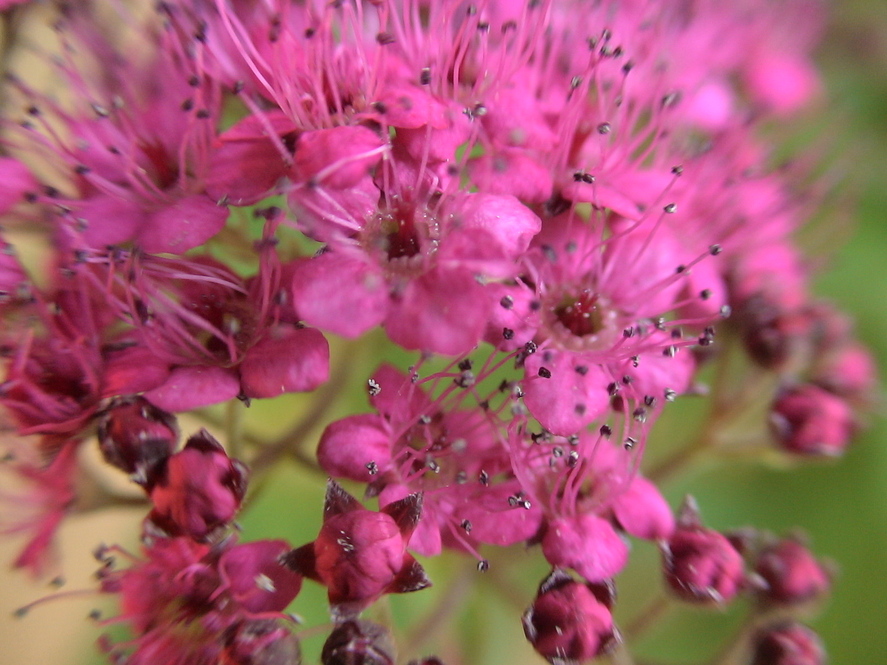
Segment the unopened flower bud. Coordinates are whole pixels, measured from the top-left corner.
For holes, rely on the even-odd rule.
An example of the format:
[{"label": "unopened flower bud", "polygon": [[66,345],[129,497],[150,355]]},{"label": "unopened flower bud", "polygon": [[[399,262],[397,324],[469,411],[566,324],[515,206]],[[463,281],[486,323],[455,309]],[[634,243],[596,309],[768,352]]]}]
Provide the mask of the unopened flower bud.
[{"label": "unopened flower bud", "polygon": [[278,621],[271,619],[256,619],[237,624],[226,637],[224,653],[224,663],[232,665],[301,665],[301,652],[299,642],[295,635]]},{"label": "unopened flower bud", "polygon": [[763,578],[767,585],[762,594],[766,599],[779,604],[792,604],[806,601],[824,595],[830,589],[830,579],[826,570],[802,542],[793,538],[787,538],[767,547],[758,555],[755,567],[755,572]]},{"label": "unopened flower bud", "polygon": [[802,455],[821,455],[836,456],[842,454],[849,442],[855,427],[852,410],[845,400],[814,385],[803,385],[785,391],[776,400],[771,411],[771,426],[781,447],[789,452]]},{"label": "unopened flower bud", "polygon": [[418,591],[431,585],[422,567],[406,550],[406,545],[419,522],[422,506],[422,494],[412,494],[388,505],[378,512],[368,510],[334,481],[329,480],[324,507],[324,521],[316,540],[286,554],[280,559],[285,566],[326,586],[334,617],[339,620],[352,618],[384,594]]},{"label": "unopened flower bud", "polygon": [[587,661],[611,649],[619,640],[609,608],[597,596],[593,587],[576,581],[563,570],[556,569],[541,583],[535,602],[525,613],[522,619],[525,635],[536,651],[553,664]]},{"label": "unopened flower bud", "polygon": [[99,446],[104,458],[108,463],[131,475],[135,482],[144,485],[155,467],[175,452],[179,434],[177,423],[174,416],[156,407],[142,397],[134,396],[114,400],[103,414],[98,427]]},{"label": "unopened flower bud", "polygon": [[190,437],[183,450],[168,458],[149,480],[149,494],[155,508],[149,516],[149,522],[169,535],[187,535],[198,540],[206,538],[216,529],[229,523],[238,511],[246,490],[247,471],[241,462],[229,457],[222,446],[204,429]]},{"label": "unopened flower bud", "polygon": [[796,622],[786,622],[766,628],[759,632],[755,639],[753,655],[750,665],[823,665],[826,661],[825,650],[819,637],[811,628]]},{"label": "unopened flower bud", "polygon": [[699,520],[698,512],[692,500],[688,500],[681,512],[677,528],[671,538],[662,547],[665,577],[672,590],[681,598],[691,602],[725,604],[731,601],[741,589],[745,580],[743,558],[727,537],[716,531],[704,527]]},{"label": "unopened flower bud", "polygon": [[395,649],[390,633],[383,627],[370,621],[360,620],[349,620],[337,626],[327,639],[322,650],[321,659],[322,665],[393,665],[395,661]]}]

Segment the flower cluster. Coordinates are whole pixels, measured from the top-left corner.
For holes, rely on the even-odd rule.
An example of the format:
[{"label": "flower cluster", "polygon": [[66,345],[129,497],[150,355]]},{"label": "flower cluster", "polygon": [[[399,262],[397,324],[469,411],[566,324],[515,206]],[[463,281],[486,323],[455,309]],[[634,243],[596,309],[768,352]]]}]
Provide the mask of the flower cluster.
[{"label": "flower cluster", "polygon": [[[874,391],[874,365],[842,315],[810,294],[811,272],[794,237],[815,202],[792,171],[776,168],[765,129],[814,105],[822,87],[809,56],[824,19],[814,0],[671,3],[624,0],[335,0],[173,0],[158,3],[146,18],[118,17],[133,33],[124,45],[111,38],[94,3],[61,3],[56,17],[61,53],[55,64],[68,96],[58,100],[21,75],[9,77],[8,90],[24,101],[22,122],[6,117],[0,171],[0,210],[12,229],[0,252],[0,345],[5,371],[0,403],[18,436],[8,470],[34,489],[17,498],[35,509],[7,527],[29,535],[16,564],[39,571],[47,565],[53,532],[77,503],[78,453],[96,434],[103,459],[140,487],[150,505],[143,527],[143,552],[122,569],[102,550],[101,591],[118,594],[133,640],[104,647],[137,663],[280,665],[299,662],[299,643],[284,612],[308,577],[327,589],[333,627],[321,656],[323,663],[394,663],[394,645],[386,628],[358,617],[386,594],[419,591],[432,583],[411,552],[432,558],[448,548],[474,557],[483,572],[493,547],[530,546],[553,568],[522,618],[525,635],[537,652],[554,664],[581,663],[620,646],[612,579],[626,567],[633,537],[659,544],[664,585],[681,601],[722,606],[744,593],[784,613],[757,638],[754,663],[777,662],[794,642],[807,640],[799,663],[821,663],[822,647],[787,609],[825,595],[831,576],[797,538],[719,532],[704,526],[692,500],[675,516],[656,480],[641,468],[653,425],[669,403],[699,391],[700,371],[743,357],[769,388],[720,387],[703,445],[716,452],[771,448],[792,459],[841,455]],[[329,476],[320,532],[300,548],[277,539],[237,543],[233,522],[247,497],[247,468],[261,475],[292,443],[255,440],[239,462],[205,429],[179,444],[178,412],[195,414],[211,425],[219,403],[232,411],[288,393],[307,393],[318,405],[304,420],[324,423],[315,458],[295,458]],[[366,387],[372,411],[324,419],[328,402],[344,383],[329,366],[346,345],[378,356],[378,328],[400,353],[352,383]],[[711,432],[762,405],[769,414],[754,445]],[[38,269],[17,258],[18,228],[39,227],[50,257]],[[372,511],[338,484],[364,485]],[[243,429],[231,425],[227,444],[242,446]]]}]

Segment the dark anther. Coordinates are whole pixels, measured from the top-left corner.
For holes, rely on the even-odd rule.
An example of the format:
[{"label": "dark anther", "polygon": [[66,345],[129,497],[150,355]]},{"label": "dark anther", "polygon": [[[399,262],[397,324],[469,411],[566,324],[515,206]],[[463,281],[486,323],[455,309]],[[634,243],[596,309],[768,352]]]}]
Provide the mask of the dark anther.
[{"label": "dark anther", "polygon": [[583,365],[579,365],[574,368],[577,373],[581,376],[586,376],[589,370],[588,366]]},{"label": "dark anther", "polygon": [[537,351],[537,347],[536,343],[531,340],[526,343],[524,347],[524,353],[527,355],[532,355]]},{"label": "dark anther", "polygon": [[194,100],[189,98],[183,101],[180,106],[181,110],[186,112],[190,112],[194,107]]},{"label": "dark anther", "polygon": [[702,300],[708,300],[712,295],[712,291],[709,289],[702,289],[704,290],[700,291],[699,296]]},{"label": "dark anther", "polygon": [[637,441],[635,438],[628,436],[630,437],[627,437],[623,445],[626,450],[630,450],[636,445]]},{"label": "dark anther", "polygon": [[485,487],[488,487],[490,483],[489,475],[486,471],[482,470],[479,473],[478,478],[479,482]]},{"label": "dark anther", "polygon": [[617,394],[619,390],[619,386],[616,382],[612,382],[607,385],[607,391],[610,396]]},{"label": "dark anther", "polygon": [[650,395],[646,395],[645,397],[644,395],[644,401],[645,405],[649,407],[653,407],[656,403],[656,399],[654,396]]},{"label": "dark anther", "polygon": [[372,103],[372,107],[380,114],[384,114],[387,113],[388,109],[387,105],[384,102],[378,101]]},{"label": "dark anther", "polygon": [[543,378],[550,379],[552,374],[550,370],[544,367],[540,367],[538,370],[538,375]]},{"label": "dark anther", "polygon": [[594,176],[583,171],[578,171],[573,174],[573,179],[577,182],[582,182],[588,184],[592,184],[596,181]]},{"label": "dark anther", "polygon": [[713,256],[717,256],[718,255],[722,252],[722,248],[721,245],[717,244],[712,244],[709,249],[709,253]]},{"label": "dark anther", "polygon": [[472,523],[468,520],[466,519],[461,522],[460,527],[467,533],[465,534],[470,534],[472,527]]},{"label": "dark anther", "polygon": [[505,327],[507,328],[503,328],[503,332],[502,332],[504,340],[509,340],[513,339],[515,333],[512,329]]},{"label": "dark anther", "polygon": [[679,165],[675,166],[671,168],[671,173],[675,175],[681,175],[683,172],[683,166]]},{"label": "dark anther", "polygon": [[605,424],[600,427],[599,431],[601,436],[609,439],[612,435],[612,428],[608,425]]},{"label": "dark anther", "polygon": [[576,446],[579,444],[580,440],[578,435],[574,434],[567,437],[568,444],[572,446]]},{"label": "dark anther", "polygon": [[677,396],[677,392],[669,387],[664,390],[664,399],[668,402],[674,402]]},{"label": "dark anther", "polygon": [[366,469],[370,475],[376,475],[379,470],[377,463],[373,461],[366,464]]},{"label": "dark anther", "polygon": [[421,70],[420,74],[419,81],[421,85],[429,85],[431,82],[431,72],[429,67],[426,67]]},{"label": "dark anther", "polygon": [[573,468],[578,464],[580,457],[579,452],[575,450],[571,450],[567,458],[567,463],[568,467]]},{"label": "dark anther", "polygon": [[635,421],[642,423],[646,422],[647,416],[647,410],[643,407],[637,407],[633,412],[633,417]]},{"label": "dark anther", "polygon": [[473,367],[473,363],[470,358],[465,358],[458,363],[458,368],[462,371],[470,371]]},{"label": "dark anther", "polygon": [[374,379],[370,378],[367,382],[369,396],[374,396],[378,395],[381,391],[381,387],[379,383]]},{"label": "dark anther", "polygon": [[529,306],[530,310],[533,311],[538,311],[542,308],[542,304],[539,300],[535,299],[530,301]]},{"label": "dark anther", "polygon": [[485,559],[478,562],[477,567],[478,572],[486,572],[490,569],[490,564],[488,560]]},{"label": "dark anther", "polygon": [[379,32],[376,37],[376,41],[381,45],[389,45],[395,42],[394,36],[389,33],[383,32]]},{"label": "dark anther", "polygon": [[188,85],[191,87],[198,87],[200,84],[200,78],[196,75],[192,74],[188,79]]},{"label": "dark anther", "polygon": [[670,345],[663,350],[663,355],[667,357],[673,357],[677,354],[677,349],[674,345]]},{"label": "dark anther", "polygon": [[207,119],[211,117],[211,112],[207,109],[203,108],[198,110],[195,115],[197,119]]},{"label": "dark anther", "polygon": [[512,309],[514,305],[514,301],[512,297],[507,295],[500,298],[500,304],[503,308],[508,310]]},{"label": "dark anther", "polygon": [[670,203],[665,206],[664,207],[664,212],[665,212],[669,214],[675,213],[677,209],[677,207],[676,203]]}]

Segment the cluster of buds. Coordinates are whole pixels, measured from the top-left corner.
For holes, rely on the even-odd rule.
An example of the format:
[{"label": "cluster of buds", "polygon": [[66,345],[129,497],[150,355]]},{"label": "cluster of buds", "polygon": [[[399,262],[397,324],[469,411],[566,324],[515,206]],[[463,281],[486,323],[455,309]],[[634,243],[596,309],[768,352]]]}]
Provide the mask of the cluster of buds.
[{"label": "cluster of buds", "polygon": [[[418,559],[451,550],[476,558],[478,571],[489,571],[492,548],[529,547],[552,568],[523,617],[524,634],[537,653],[555,665],[581,663],[620,647],[613,578],[627,567],[633,538],[657,543],[663,554],[663,582],[680,601],[721,606],[748,592],[761,613],[807,604],[827,593],[832,576],[797,538],[779,540],[757,533],[727,534],[705,527],[691,502],[675,515],[653,475],[641,471],[654,422],[681,395],[698,394],[700,371],[741,355],[776,388],[719,395],[713,421],[724,422],[768,402],[773,445],[791,458],[842,454],[875,387],[873,363],[842,315],[812,297],[809,271],[794,237],[811,205],[795,193],[799,174],[773,167],[765,124],[797,118],[822,92],[811,54],[824,20],[816,0],[669,3],[565,0],[171,0],[157,3],[142,19],[126,13],[124,45],[108,36],[105,2],[59,3],[54,21],[62,53],[53,62],[68,91],[63,103],[14,71],[5,86],[23,109],[2,119],[0,210],[11,232],[0,237],[0,355],[4,368],[0,405],[17,436],[7,469],[34,488],[20,499],[39,508],[10,527],[29,536],[16,564],[38,572],[46,566],[54,531],[77,503],[78,452],[95,437],[106,464],[125,473],[144,495],[143,551],[122,568],[102,549],[101,590],[117,595],[134,639],[124,645],[102,640],[108,652],[134,663],[291,665],[302,657],[288,608],[306,578],[326,587],[331,625],[320,657],[324,665],[388,665],[398,661],[392,632],[362,616],[388,594],[420,591],[432,585]],[[261,475],[297,447],[296,461],[329,477],[319,533],[300,548],[281,540],[237,541],[234,520],[248,498],[247,475]],[[269,441],[235,424],[251,403],[292,393],[313,404],[291,431],[302,436],[323,424],[314,458],[296,441]],[[786,619],[754,636],[753,663],[816,663],[823,650],[807,628]],[[229,410],[229,440],[241,462],[204,428],[179,445],[178,413],[211,421],[221,403]],[[329,403],[349,386],[366,388],[372,411],[328,419]],[[39,228],[47,261],[37,269],[18,257],[24,226]],[[336,356],[347,346],[369,358],[374,374],[357,376]],[[371,510],[338,483],[363,485]],[[746,445],[713,435],[712,453]],[[397,350],[390,361],[379,347],[379,329]]]}]

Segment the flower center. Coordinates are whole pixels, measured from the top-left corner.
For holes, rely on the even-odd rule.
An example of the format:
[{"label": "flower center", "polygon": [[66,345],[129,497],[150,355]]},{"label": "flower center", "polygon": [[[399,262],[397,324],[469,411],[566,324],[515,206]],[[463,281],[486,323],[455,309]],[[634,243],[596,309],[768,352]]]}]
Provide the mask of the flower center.
[{"label": "flower center", "polygon": [[578,297],[566,297],[554,309],[554,315],[557,319],[569,332],[578,337],[583,337],[599,333],[606,327],[605,316],[605,311],[599,295],[585,288]]}]

